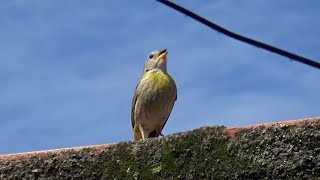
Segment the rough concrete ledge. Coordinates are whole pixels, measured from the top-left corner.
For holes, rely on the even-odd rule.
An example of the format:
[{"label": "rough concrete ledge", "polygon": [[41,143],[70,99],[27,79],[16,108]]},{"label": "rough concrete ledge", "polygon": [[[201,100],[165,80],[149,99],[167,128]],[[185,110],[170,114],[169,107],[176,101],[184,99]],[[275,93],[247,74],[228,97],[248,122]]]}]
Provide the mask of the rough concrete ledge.
[{"label": "rough concrete ledge", "polygon": [[0,155],[0,179],[109,179],[320,179],[320,117],[311,118],[239,127],[227,128],[220,126],[202,127],[191,131],[169,135],[161,138],[155,138],[137,142],[122,142],[113,144],[90,146],[23,153]]}]

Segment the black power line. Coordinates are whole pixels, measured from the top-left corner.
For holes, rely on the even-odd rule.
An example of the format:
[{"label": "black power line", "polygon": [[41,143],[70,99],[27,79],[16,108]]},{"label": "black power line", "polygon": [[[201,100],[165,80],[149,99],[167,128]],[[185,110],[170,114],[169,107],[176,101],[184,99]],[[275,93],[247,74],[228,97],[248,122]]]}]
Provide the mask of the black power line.
[{"label": "black power line", "polygon": [[258,41],[240,35],[230,31],[214,23],[213,23],[206,19],[182,7],[168,0],[155,0],[162,3],[186,15],[203,24],[225,35],[238,40],[252,45],[266,50],[286,57],[299,62],[302,63],[306,64],[313,67],[320,69],[320,63],[303,57],[284,50],[278,48]]}]

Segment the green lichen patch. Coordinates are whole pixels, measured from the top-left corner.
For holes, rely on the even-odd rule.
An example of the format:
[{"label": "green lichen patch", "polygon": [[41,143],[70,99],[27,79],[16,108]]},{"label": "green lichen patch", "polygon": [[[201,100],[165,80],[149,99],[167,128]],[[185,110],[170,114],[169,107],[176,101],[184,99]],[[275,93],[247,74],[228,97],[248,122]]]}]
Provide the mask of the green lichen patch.
[{"label": "green lichen patch", "polygon": [[207,178],[224,178],[232,171],[243,168],[249,164],[248,160],[239,158],[235,155],[232,155],[228,150],[229,137],[223,133],[223,127],[206,127],[185,133],[180,133],[163,138],[153,139],[149,139],[143,142],[134,143],[128,147],[119,147],[116,152],[112,155],[124,160],[116,163],[116,159],[110,160],[109,157],[103,165],[103,178],[108,179],[114,178],[119,179],[129,178],[148,179],[184,179]]}]

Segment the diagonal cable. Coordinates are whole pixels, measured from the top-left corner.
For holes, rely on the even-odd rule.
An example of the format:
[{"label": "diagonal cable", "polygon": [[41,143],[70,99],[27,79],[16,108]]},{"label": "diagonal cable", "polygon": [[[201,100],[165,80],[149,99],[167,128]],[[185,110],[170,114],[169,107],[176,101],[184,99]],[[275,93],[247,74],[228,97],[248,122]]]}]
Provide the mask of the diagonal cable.
[{"label": "diagonal cable", "polygon": [[304,64],[320,69],[320,63],[304,57],[295,54],[281,49],[261,42],[240,35],[230,31],[214,23],[213,23],[206,19],[174,3],[168,0],[155,0],[166,5],[174,9],[175,10],[180,12],[203,24],[225,35],[238,40],[266,50],[286,57]]}]

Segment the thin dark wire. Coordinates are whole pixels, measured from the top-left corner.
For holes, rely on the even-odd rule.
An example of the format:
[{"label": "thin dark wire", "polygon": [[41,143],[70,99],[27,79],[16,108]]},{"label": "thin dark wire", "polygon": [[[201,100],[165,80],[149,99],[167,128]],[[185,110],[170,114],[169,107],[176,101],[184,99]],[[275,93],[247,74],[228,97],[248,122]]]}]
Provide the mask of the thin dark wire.
[{"label": "thin dark wire", "polygon": [[272,46],[240,35],[232,32],[218,25],[213,23],[206,19],[182,7],[168,0],[155,0],[166,5],[186,15],[203,24],[225,35],[238,40],[252,45],[283,56],[287,57],[291,59],[308,65],[316,68],[320,69],[320,63],[303,57],[284,50]]}]

